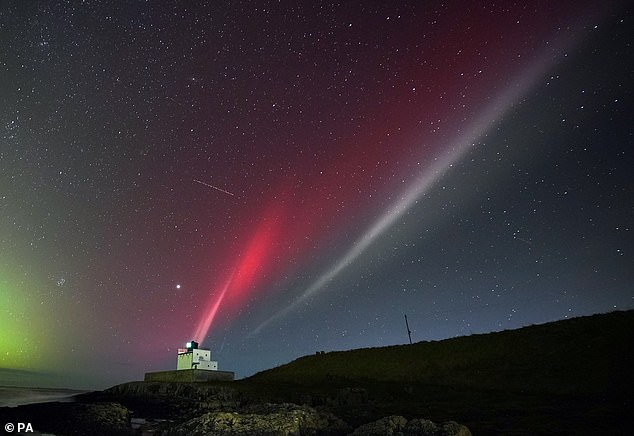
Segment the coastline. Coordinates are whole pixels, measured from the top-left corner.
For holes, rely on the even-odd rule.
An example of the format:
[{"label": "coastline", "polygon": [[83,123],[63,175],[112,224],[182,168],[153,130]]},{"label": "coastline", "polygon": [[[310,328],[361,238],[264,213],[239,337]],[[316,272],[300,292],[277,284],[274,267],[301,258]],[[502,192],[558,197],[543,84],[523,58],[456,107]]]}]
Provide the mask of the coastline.
[{"label": "coastline", "polygon": [[74,402],[77,395],[93,392],[89,390],[82,390],[66,388],[21,387],[19,386],[0,386],[0,407],[15,407],[32,404],[36,404],[54,402]]}]

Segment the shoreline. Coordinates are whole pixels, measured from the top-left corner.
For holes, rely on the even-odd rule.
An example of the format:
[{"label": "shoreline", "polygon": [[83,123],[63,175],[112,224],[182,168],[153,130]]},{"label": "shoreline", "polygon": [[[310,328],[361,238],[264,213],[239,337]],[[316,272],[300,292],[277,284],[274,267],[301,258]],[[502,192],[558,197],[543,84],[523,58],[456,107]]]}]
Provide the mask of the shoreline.
[{"label": "shoreline", "polygon": [[76,396],[95,391],[66,388],[31,387],[9,386],[0,386],[0,407],[6,407],[13,408],[26,405],[35,404],[41,404],[53,402],[74,402]]}]

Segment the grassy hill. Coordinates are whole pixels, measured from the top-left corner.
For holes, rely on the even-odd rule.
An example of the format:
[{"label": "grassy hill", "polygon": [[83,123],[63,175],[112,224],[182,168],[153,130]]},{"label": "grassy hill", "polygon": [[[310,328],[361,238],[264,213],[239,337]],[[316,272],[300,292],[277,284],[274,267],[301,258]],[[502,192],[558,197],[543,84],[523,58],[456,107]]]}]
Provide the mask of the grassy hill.
[{"label": "grassy hill", "polygon": [[447,386],[480,390],[502,390],[507,392],[546,393],[569,395],[629,392],[633,386],[632,369],[634,365],[634,310],[596,315],[526,327],[521,329],[406,345],[362,349],[305,356],[282,366],[258,373],[246,380],[250,382],[278,384],[348,386],[370,382],[386,382],[392,384],[417,384]]},{"label": "grassy hill", "polygon": [[177,420],[192,412],[223,405],[229,409],[259,410],[268,403],[289,403],[304,404],[341,419],[354,428],[390,415],[400,415],[408,419],[423,418],[438,422],[453,420],[466,425],[474,435],[507,436],[593,435],[634,435],[634,422],[630,417],[634,402],[634,310],[591,316],[527,327],[516,330],[405,345],[324,353],[303,357],[287,364],[234,382],[180,383],[135,382],[124,384],[90,396],[93,402],[117,402],[134,411],[138,416]]}]

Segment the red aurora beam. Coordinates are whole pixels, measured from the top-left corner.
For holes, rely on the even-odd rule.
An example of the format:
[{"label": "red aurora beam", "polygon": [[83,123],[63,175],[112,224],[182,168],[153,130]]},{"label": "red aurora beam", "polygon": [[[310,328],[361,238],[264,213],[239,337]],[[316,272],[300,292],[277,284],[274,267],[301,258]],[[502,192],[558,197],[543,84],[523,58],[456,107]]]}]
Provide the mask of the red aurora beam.
[{"label": "red aurora beam", "polygon": [[237,259],[231,274],[222,285],[216,285],[211,288],[221,291],[213,293],[207,311],[199,323],[192,337],[200,342],[205,340],[221,305],[223,306],[223,312],[230,314],[242,308],[248,299],[257,283],[257,279],[266,268],[271,266],[272,257],[270,253],[274,248],[275,237],[278,233],[280,218],[279,208],[273,208],[260,225],[241,256]]}]

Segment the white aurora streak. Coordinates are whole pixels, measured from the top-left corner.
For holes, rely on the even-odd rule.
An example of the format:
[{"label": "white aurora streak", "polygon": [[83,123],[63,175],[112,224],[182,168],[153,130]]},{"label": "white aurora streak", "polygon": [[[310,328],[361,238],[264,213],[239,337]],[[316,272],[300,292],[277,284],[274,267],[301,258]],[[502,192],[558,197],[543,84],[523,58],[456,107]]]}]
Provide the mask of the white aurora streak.
[{"label": "white aurora streak", "polygon": [[561,41],[557,48],[552,48],[540,56],[514,81],[509,85],[489,104],[471,122],[457,137],[445,144],[440,149],[451,151],[440,156],[421,174],[392,206],[370,226],[364,235],[357,240],[333,266],[319,277],[299,296],[290,304],[277,312],[252,331],[250,335],[256,335],[271,323],[292,311],[327,285],[333,279],[367,250],[369,246],[381,236],[420,199],[433,188],[448,170],[465,156],[472,148],[475,142],[489,131],[495,124],[499,122],[510,109],[525,96],[548,71],[555,66],[556,62],[564,48],[571,48],[573,37]]},{"label": "white aurora streak", "polygon": [[220,306],[225,296],[233,281],[235,270],[234,270],[226,282],[221,292],[217,298],[211,308],[206,314],[199,324],[193,336],[194,339],[198,341],[203,342],[207,336],[211,325]]}]

